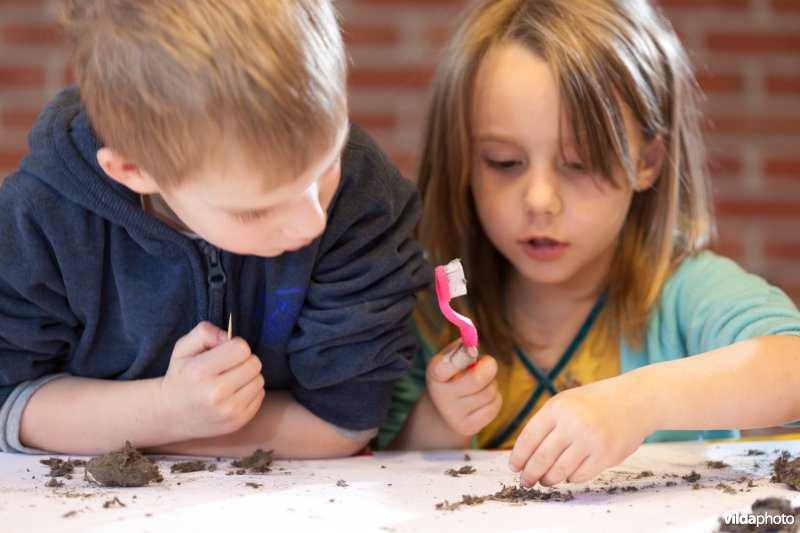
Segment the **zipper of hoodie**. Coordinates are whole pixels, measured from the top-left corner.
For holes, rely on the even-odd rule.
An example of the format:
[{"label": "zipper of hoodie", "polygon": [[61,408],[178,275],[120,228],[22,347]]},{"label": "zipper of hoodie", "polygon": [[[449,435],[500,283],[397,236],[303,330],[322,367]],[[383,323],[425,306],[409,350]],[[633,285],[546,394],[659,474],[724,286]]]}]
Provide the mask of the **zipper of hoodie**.
[{"label": "zipper of hoodie", "polygon": [[208,316],[210,321],[217,326],[224,328],[224,315],[223,310],[225,287],[227,277],[223,268],[219,249],[211,244],[201,240],[200,245],[204,253],[207,267],[208,299]]}]

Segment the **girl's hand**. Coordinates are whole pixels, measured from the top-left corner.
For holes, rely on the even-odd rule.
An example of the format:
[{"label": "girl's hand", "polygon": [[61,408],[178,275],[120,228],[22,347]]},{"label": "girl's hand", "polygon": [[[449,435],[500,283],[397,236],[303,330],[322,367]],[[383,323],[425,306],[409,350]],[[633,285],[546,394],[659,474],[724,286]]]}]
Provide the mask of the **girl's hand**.
[{"label": "girl's hand", "polygon": [[442,417],[452,430],[462,436],[472,436],[494,419],[500,409],[502,401],[495,378],[497,371],[497,363],[492,356],[482,356],[476,360],[477,353],[471,353],[459,342],[453,343],[431,359],[426,370],[426,379],[428,394]]},{"label": "girl's hand", "polygon": [[208,322],[201,322],[186,335],[177,341],[166,374],[162,380],[160,388],[161,396],[159,404],[163,409],[160,415],[164,421],[165,430],[178,440],[206,437],[230,433],[242,427],[253,418],[261,404],[265,394],[260,360],[253,354],[245,341],[238,337],[227,341],[227,333]]},{"label": "girl's hand", "polygon": [[579,483],[589,480],[606,469],[619,463],[635,451],[650,432],[647,411],[655,406],[637,403],[642,396],[633,391],[634,384],[623,375],[561,392],[549,400],[529,421],[516,441],[509,460],[509,466],[512,471],[521,473],[521,483],[528,488],[537,482],[547,486],[564,481]]}]

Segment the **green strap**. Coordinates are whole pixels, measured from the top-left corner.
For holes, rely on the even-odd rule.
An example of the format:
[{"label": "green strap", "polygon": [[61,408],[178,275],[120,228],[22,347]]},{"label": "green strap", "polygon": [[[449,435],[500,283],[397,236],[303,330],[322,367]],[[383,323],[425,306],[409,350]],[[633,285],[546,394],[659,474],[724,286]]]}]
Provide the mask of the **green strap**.
[{"label": "green strap", "polygon": [[487,444],[486,449],[499,448],[516,430],[527,418],[530,412],[536,404],[543,393],[547,391],[554,395],[559,393],[553,382],[569,362],[580,346],[594,323],[606,300],[605,293],[597,301],[581,327],[579,331],[557,363],[546,376],[532,364],[522,349],[515,345],[514,352],[528,371],[537,379],[538,385],[529,398],[514,418],[506,427]]}]

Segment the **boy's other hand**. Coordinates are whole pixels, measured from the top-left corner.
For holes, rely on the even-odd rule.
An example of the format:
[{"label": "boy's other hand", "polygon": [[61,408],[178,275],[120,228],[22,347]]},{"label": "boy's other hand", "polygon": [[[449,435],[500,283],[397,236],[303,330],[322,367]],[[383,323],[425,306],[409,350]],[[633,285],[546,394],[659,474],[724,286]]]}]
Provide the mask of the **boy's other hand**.
[{"label": "boy's other hand", "polygon": [[[473,354],[457,352],[468,350],[459,341],[453,343],[431,359],[426,370],[426,378],[428,394],[442,417],[453,431],[463,436],[473,435],[493,420],[498,413],[502,404],[502,398],[495,380],[498,367],[494,358],[487,355],[480,357],[476,361]],[[471,366],[463,363],[476,363]]]},{"label": "boy's other hand", "polygon": [[226,332],[208,322],[201,322],[185,336],[178,340],[173,351],[166,375],[162,379],[160,389],[165,431],[174,436],[177,441],[226,434],[237,430],[251,420],[258,410],[265,395],[261,361],[251,353],[250,347],[242,338],[236,337],[228,341]]}]

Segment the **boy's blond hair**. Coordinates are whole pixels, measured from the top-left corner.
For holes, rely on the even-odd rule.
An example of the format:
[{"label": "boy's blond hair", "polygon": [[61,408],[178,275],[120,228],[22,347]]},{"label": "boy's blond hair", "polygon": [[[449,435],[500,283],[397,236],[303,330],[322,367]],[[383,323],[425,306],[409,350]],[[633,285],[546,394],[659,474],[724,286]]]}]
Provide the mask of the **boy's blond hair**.
[{"label": "boy's blond hair", "polygon": [[[608,284],[608,300],[602,319],[608,327],[604,328],[615,340],[623,336],[633,347],[641,344],[648,317],[669,274],[682,259],[708,246],[714,231],[698,108],[700,94],[683,48],[666,19],[645,0],[481,0],[465,14],[446,51],[436,79],[418,177],[424,205],[418,236],[436,264],[461,256],[470,281],[466,301],[481,327],[482,348],[499,357],[510,355],[513,333],[504,313],[505,282],[511,267],[483,233],[469,186],[474,147],[471,137],[474,83],[479,66],[488,53],[507,42],[518,42],[548,62],[558,83],[564,113],[584,166],[612,181],[615,169],[621,169],[631,185],[635,187],[635,173],[620,106],[628,107],[646,142],[659,137],[666,148],[666,160],[653,188],[636,193],[620,237]],[[446,331],[442,340],[453,338],[454,332]]]},{"label": "boy's blond hair", "polygon": [[174,185],[218,154],[225,141],[234,140],[251,159],[250,163],[265,168],[264,177],[275,182],[292,178],[332,147],[347,116],[346,85],[346,58],[334,8],[328,0],[151,0],[66,0],[60,14],[82,99],[100,141],[138,164],[163,185]]}]

